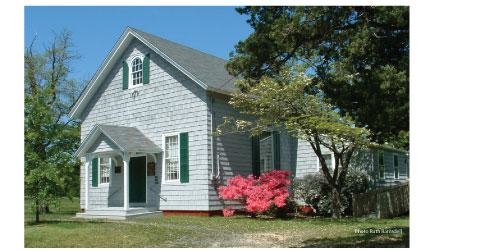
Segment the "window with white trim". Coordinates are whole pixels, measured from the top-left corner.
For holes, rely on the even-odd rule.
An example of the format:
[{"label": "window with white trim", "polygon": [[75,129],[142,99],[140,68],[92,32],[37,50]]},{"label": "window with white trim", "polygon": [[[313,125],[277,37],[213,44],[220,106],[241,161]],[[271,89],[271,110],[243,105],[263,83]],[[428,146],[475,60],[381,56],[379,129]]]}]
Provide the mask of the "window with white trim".
[{"label": "window with white trim", "polygon": [[378,164],[379,174],[379,178],[384,178],[385,176],[385,170],[384,157],[384,153],[383,151],[379,151],[378,155],[378,159],[379,165]]},{"label": "window with white trim", "polygon": [[179,162],[179,146],[178,135],[174,135],[170,136],[164,136],[164,160],[163,164],[164,168],[164,177],[165,181],[172,181],[179,180],[180,167]]},{"label": "window with white trim", "polygon": [[394,168],[394,177],[395,179],[399,179],[399,156],[396,154],[394,154],[393,166]]},{"label": "window with white trim", "polygon": [[[335,167],[335,159],[333,158],[333,154],[324,154],[322,155],[326,163],[329,170],[333,172],[333,171]],[[322,172],[321,169],[321,165],[319,159],[318,160],[318,171]]]},{"label": "window with white trim", "polygon": [[131,72],[132,80],[132,86],[134,86],[141,85],[143,82],[143,63],[141,59],[142,58],[136,57],[138,58],[133,59],[131,66],[132,70]]},{"label": "window with white trim", "polygon": [[265,172],[273,170],[273,139],[271,135],[260,139],[260,164],[261,172]]},{"label": "window with white trim", "polygon": [[99,158],[99,184],[109,184],[110,180],[111,160],[111,158],[109,157],[103,157]]}]

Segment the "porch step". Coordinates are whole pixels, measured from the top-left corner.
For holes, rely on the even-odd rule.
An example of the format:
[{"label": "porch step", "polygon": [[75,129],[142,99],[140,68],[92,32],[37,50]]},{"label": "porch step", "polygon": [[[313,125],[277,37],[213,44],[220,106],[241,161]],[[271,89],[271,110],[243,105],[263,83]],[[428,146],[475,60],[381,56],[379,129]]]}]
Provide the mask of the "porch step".
[{"label": "porch step", "polygon": [[106,219],[123,220],[135,217],[153,215],[157,214],[161,214],[161,211],[153,208],[129,208],[128,210],[124,210],[120,207],[110,207],[108,208],[102,208],[90,209],[84,213],[77,213],[75,218],[96,219]]}]

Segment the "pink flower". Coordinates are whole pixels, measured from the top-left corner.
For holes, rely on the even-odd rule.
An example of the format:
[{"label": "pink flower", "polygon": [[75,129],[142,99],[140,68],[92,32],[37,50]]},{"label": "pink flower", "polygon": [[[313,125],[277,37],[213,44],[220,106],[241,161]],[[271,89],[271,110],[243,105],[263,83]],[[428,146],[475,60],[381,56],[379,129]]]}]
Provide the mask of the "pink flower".
[{"label": "pink flower", "polygon": [[[262,173],[260,177],[256,178],[250,175],[246,178],[238,175],[228,180],[228,185],[219,187],[219,197],[226,200],[237,200],[241,202],[249,212],[256,213],[263,213],[269,209],[272,205],[276,205],[278,207],[284,207],[289,194],[288,190],[290,183],[288,171],[280,170],[275,170],[268,172]],[[232,215],[233,211],[224,212],[225,208],[223,211],[224,215],[227,213]]]},{"label": "pink flower", "polygon": [[235,210],[230,207],[226,208],[225,208],[222,210],[224,218],[225,217],[230,217],[234,215]]}]

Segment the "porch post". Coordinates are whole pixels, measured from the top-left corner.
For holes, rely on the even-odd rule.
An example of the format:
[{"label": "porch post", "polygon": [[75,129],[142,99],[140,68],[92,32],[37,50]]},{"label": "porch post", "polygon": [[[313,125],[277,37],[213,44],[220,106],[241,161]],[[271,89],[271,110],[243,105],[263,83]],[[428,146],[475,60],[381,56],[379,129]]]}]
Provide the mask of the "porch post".
[{"label": "porch post", "polygon": [[89,171],[90,161],[91,159],[89,155],[88,154],[85,158],[85,212],[87,212],[89,208],[88,209],[89,203]]},{"label": "porch post", "polygon": [[124,197],[123,206],[124,210],[128,210],[129,208],[129,162],[130,158],[128,153],[124,153],[123,157],[124,181],[123,180],[124,188],[124,193],[123,191]]}]

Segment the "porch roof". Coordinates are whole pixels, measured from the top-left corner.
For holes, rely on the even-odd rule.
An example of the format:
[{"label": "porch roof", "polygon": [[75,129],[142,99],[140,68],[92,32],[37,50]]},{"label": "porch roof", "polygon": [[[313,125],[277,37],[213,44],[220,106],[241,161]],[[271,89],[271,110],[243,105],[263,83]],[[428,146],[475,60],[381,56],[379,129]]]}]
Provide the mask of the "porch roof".
[{"label": "porch roof", "polygon": [[108,138],[110,140],[118,147],[120,151],[125,152],[134,152],[157,153],[163,150],[160,148],[142,133],[141,131],[134,127],[117,126],[97,124],[93,128],[87,136],[83,141],[80,146],[77,150],[74,155],[78,157],[82,157],[95,142],[101,134]]}]

